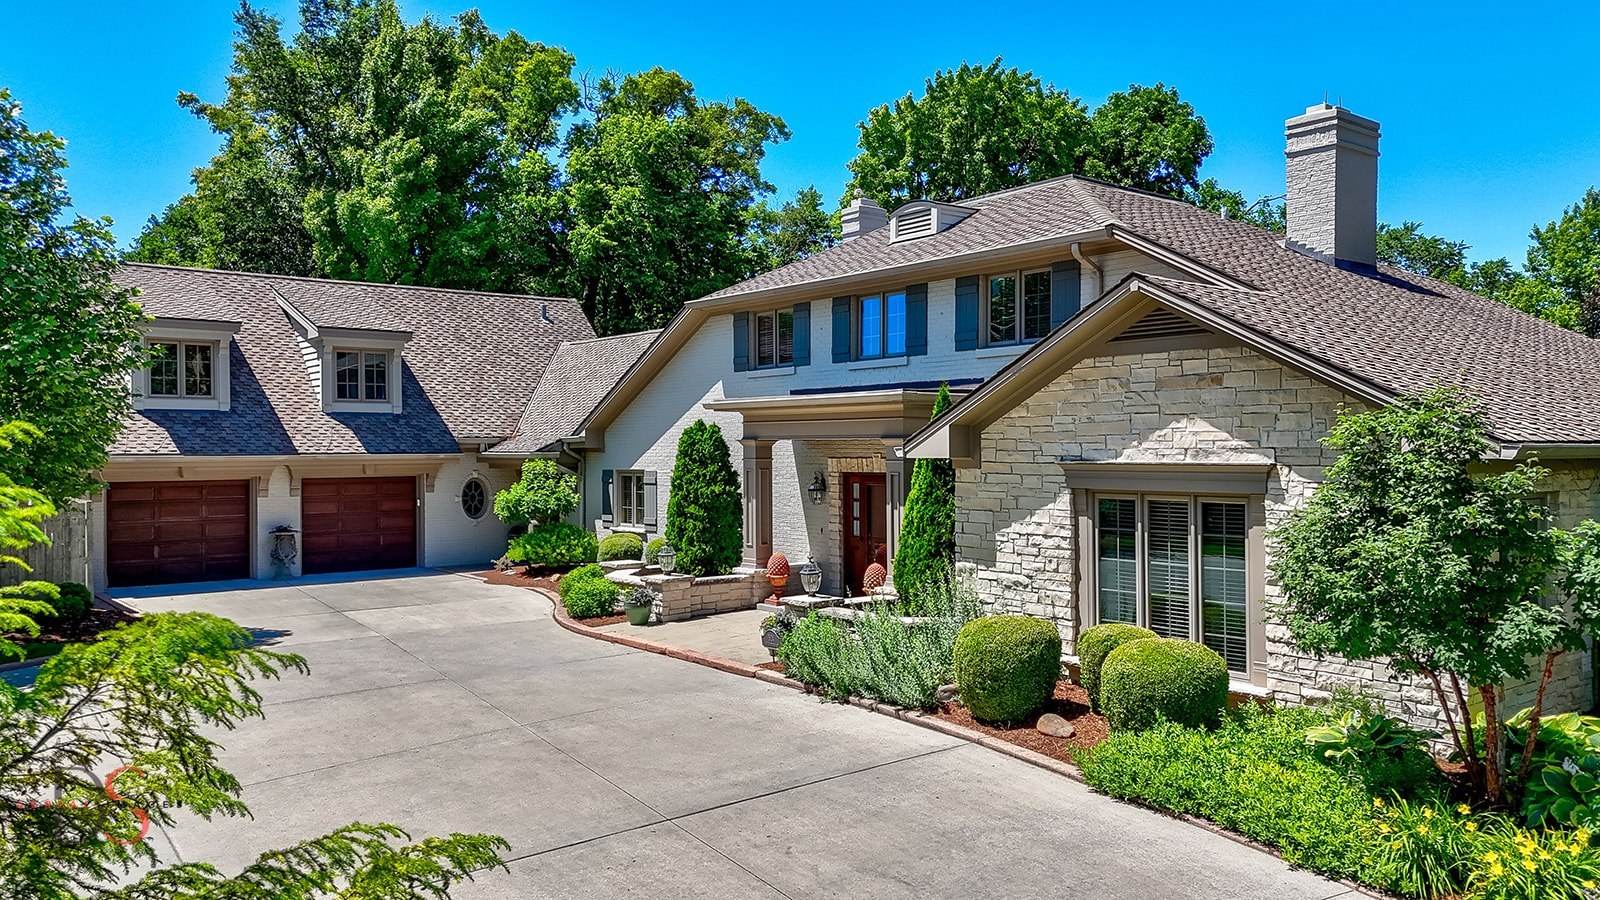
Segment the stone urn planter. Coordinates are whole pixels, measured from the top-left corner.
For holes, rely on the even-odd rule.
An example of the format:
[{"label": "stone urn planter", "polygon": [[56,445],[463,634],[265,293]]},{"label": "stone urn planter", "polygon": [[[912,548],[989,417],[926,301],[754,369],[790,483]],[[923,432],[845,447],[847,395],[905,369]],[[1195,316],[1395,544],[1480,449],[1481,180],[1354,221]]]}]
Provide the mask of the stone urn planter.
[{"label": "stone urn planter", "polygon": [[766,569],[768,581],[773,590],[769,602],[780,603],[790,574],[790,563],[782,552],[773,552],[769,558]]}]

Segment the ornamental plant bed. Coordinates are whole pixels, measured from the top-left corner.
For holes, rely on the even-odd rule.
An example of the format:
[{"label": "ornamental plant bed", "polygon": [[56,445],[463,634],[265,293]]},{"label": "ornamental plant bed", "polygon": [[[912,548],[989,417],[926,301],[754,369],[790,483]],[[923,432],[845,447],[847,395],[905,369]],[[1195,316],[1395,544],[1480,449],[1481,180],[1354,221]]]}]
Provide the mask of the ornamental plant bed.
[{"label": "ornamental plant bed", "polygon": [[[22,647],[28,660],[41,659],[53,656],[68,644],[93,642],[98,635],[115,627],[135,621],[136,617],[120,609],[99,607],[92,607],[83,618],[69,622],[41,622],[41,634],[36,638],[20,632],[8,634],[7,638]],[[0,658],[0,664],[19,661],[12,657]]]},{"label": "ornamental plant bed", "polygon": [[[1086,693],[1083,688],[1065,679],[1057,683],[1053,698],[1043,709],[1023,723],[1009,727],[998,727],[978,722],[966,708],[958,703],[947,703],[932,715],[942,720],[995,737],[1063,762],[1074,762],[1074,753],[1102,744],[1109,733],[1104,717],[1090,710]],[[1075,733],[1071,738],[1059,738],[1040,733],[1035,726],[1039,717],[1047,713],[1054,713],[1073,725]]]},{"label": "ornamental plant bed", "polygon": [[471,574],[490,584],[507,585],[533,589],[545,589],[553,592],[558,590],[559,579],[568,570],[549,567],[519,566],[507,571],[492,569]]}]

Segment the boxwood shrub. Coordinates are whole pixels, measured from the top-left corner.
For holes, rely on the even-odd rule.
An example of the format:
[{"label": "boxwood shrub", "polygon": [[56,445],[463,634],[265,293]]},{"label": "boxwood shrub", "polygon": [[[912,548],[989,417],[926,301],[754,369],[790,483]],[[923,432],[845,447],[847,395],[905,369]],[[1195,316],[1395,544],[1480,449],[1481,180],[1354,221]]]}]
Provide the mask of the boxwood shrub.
[{"label": "boxwood shrub", "polygon": [[84,618],[93,605],[93,592],[83,584],[67,582],[56,585],[60,594],[51,604],[56,612],[56,618],[61,621],[72,622]]},{"label": "boxwood shrub", "polygon": [[613,615],[622,585],[607,579],[603,568],[591,564],[576,569],[561,578],[559,584],[559,594],[568,614],[574,618],[586,618]]},{"label": "boxwood shrub", "polygon": [[597,562],[598,543],[594,533],[565,521],[536,526],[528,532],[516,536],[510,543],[507,554],[514,562],[537,566],[560,567],[574,566]]},{"label": "boxwood shrub", "polygon": [[645,546],[643,560],[648,565],[656,565],[660,549],[666,542],[664,537],[656,537]]},{"label": "boxwood shrub", "polygon": [[1216,727],[1228,702],[1228,673],[1224,660],[1211,649],[1191,641],[1159,638],[1131,641],[1112,650],[1101,668],[1100,696],[1102,710],[1112,730],[1146,730],[1163,720],[1194,728]]},{"label": "boxwood shrub", "polygon": [[1100,684],[1102,667],[1107,656],[1120,645],[1136,640],[1157,638],[1158,634],[1148,629],[1125,623],[1106,623],[1086,629],[1077,637],[1076,648],[1080,663],[1079,682],[1087,694],[1092,708],[1097,712],[1100,708]]},{"label": "boxwood shrub", "polygon": [[643,560],[643,541],[639,535],[626,532],[614,532],[598,542],[598,561]]},{"label": "boxwood shrub", "polygon": [[1055,625],[1047,620],[1021,615],[997,615],[974,620],[963,627],[954,644],[954,670],[961,701],[979,721],[1006,724],[1022,721],[1039,709],[1051,698],[1060,675],[1061,638]]}]

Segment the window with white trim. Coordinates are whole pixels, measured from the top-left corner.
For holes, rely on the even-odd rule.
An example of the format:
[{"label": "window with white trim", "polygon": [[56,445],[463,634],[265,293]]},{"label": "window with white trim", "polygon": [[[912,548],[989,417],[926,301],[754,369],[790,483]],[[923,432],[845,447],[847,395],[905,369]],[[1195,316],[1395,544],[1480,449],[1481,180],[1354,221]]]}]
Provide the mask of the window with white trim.
[{"label": "window with white trim", "polygon": [[636,470],[625,470],[616,472],[616,525],[644,526],[647,522],[646,507],[646,481],[644,472]]},{"label": "window with white trim", "polygon": [[1144,494],[1100,494],[1093,498],[1095,601],[1099,622],[1123,622],[1141,625],[1164,637],[1200,641],[1223,657],[1231,672],[1248,673],[1248,601],[1247,548],[1249,537],[1247,503],[1241,498]]},{"label": "window with white trim", "polygon": [[386,351],[334,350],[334,371],[335,399],[341,401],[378,402],[388,402],[390,354]]},{"label": "window with white trim", "polygon": [[856,358],[863,359],[903,356],[907,353],[907,309],[906,294],[904,290],[861,296],[856,303],[857,321],[857,337]]},{"label": "window with white trim", "polygon": [[148,343],[154,353],[148,373],[146,396],[165,398],[211,398],[215,397],[214,382],[214,359],[217,346],[215,342],[168,341],[153,340]]},{"label": "window with white trim", "polygon": [[1042,338],[1051,331],[1051,271],[1046,269],[989,275],[986,279],[983,307],[985,324],[983,331],[987,344],[991,346],[1032,342]]},{"label": "window with white trim", "polygon": [[756,368],[770,368],[793,365],[794,315],[792,309],[784,309],[755,314],[755,348],[754,359]]}]

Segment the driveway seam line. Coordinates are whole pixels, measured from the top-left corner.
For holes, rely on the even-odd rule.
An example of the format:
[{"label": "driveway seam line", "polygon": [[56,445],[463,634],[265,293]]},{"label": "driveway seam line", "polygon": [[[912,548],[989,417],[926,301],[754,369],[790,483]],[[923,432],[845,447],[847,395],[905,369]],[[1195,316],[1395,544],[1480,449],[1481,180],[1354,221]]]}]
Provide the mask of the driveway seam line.
[{"label": "driveway seam line", "polygon": [[354,764],[367,763],[406,753],[428,749],[463,740],[490,735],[520,727],[513,724],[513,726],[496,728],[464,734],[441,740],[326,765],[320,766],[259,780],[240,783],[241,789],[270,783],[292,777],[326,771]]}]

